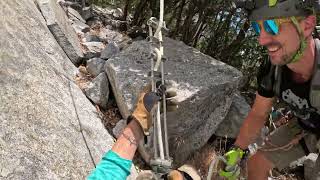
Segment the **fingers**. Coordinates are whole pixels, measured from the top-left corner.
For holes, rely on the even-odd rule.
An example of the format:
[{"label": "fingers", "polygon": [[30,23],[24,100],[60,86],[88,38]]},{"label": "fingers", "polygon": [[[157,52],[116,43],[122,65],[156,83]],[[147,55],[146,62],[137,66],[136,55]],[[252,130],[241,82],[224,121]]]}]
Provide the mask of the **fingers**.
[{"label": "fingers", "polygon": [[[177,111],[178,107],[178,105],[172,106],[168,106],[167,104],[166,109],[167,112],[172,112]],[[162,114],[163,112],[163,108],[161,105],[160,110]]]},{"label": "fingers", "polygon": [[[172,112],[177,110],[178,108],[178,102],[176,100],[172,99],[167,99],[166,102],[166,111],[168,112]],[[162,114],[163,111],[163,103],[161,103],[161,105],[160,110]]]},{"label": "fingers", "polygon": [[[166,85],[169,85],[173,83],[169,81],[166,81],[165,85],[161,84],[160,80],[159,82],[158,80],[156,83],[156,92],[151,92],[152,88],[152,84],[150,83],[145,86],[142,91],[143,101],[145,108],[148,112],[150,112],[157,102],[161,100],[164,93],[165,93],[166,99],[166,108],[168,112],[176,111],[178,108],[178,101],[173,97],[177,96],[177,94],[176,89],[171,87],[168,90]],[[162,104],[161,106],[161,110],[163,108]]]},{"label": "fingers", "polygon": [[166,92],[166,98],[171,98],[177,96],[177,94],[176,89],[170,88],[172,89],[168,89]]},{"label": "fingers", "polygon": [[169,106],[175,106],[179,104],[179,102],[175,99],[166,99],[166,105]]},{"label": "fingers", "polygon": [[176,111],[178,108],[178,101],[175,99],[167,99],[166,102],[167,111],[170,112]]},{"label": "fingers", "polygon": [[[165,88],[169,86],[160,85],[158,89],[161,89],[161,94],[165,93],[164,92],[165,90],[166,106],[166,111],[168,112],[172,112],[177,110],[178,108],[178,103],[179,103],[174,97],[178,96],[177,95],[176,89],[172,87],[168,88],[170,89]],[[161,105],[161,112],[163,112],[163,105]],[[167,82],[166,85],[168,84]],[[162,99],[162,95],[161,96]]]},{"label": "fingers", "polygon": [[158,96],[162,97],[162,96],[166,91],[166,86],[165,85],[161,85],[158,87],[157,88],[156,92]]}]

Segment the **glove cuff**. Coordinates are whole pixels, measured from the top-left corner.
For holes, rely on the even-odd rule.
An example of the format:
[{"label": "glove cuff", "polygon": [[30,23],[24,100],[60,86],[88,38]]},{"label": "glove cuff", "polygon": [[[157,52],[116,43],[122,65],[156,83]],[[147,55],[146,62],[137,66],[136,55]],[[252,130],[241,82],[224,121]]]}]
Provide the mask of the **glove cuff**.
[{"label": "glove cuff", "polygon": [[139,113],[134,112],[132,115],[128,116],[127,120],[127,124],[128,124],[133,120],[135,120],[140,126],[142,131],[145,136],[149,136],[150,134],[149,130],[150,126],[150,123],[147,122],[149,117],[139,116]]},{"label": "glove cuff", "polygon": [[249,149],[243,149],[240,147],[234,144],[228,149],[231,150],[236,150],[241,151],[245,154],[244,155],[243,157],[250,153]]},{"label": "glove cuff", "polygon": [[238,152],[239,155],[241,160],[240,159],[240,163],[243,163],[246,159],[250,153],[249,149],[243,149],[238,146],[234,144],[234,145],[231,146],[228,152],[233,151],[231,150]]}]

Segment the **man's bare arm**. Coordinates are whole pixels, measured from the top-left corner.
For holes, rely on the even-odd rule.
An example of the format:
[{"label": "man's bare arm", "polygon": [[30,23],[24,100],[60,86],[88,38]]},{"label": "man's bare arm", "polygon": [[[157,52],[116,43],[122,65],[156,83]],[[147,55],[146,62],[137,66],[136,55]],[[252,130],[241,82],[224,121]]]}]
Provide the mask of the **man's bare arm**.
[{"label": "man's bare arm", "polygon": [[273,99],[274,98],[266,98],[262,96],[260,96],[257,92],[255,101],[253,106],[247,117],[242,125],[241,129],[240,127],[240,132],[235,143],[235,145],[239,146],[240,148],[245,149],[260,135],[261,129],[264,125],[264,124],[267,119],[272,107]]},{"label": "man's bare arm", "polygon": [[112,150],[116,153],[122,158],[132,160],[138,146],[138,142],[144,137],[143,132],[141,127],[137,121],[133,120],[132,120],[123,131],[121,135],[119,137],[114,145],[113,144]]}]

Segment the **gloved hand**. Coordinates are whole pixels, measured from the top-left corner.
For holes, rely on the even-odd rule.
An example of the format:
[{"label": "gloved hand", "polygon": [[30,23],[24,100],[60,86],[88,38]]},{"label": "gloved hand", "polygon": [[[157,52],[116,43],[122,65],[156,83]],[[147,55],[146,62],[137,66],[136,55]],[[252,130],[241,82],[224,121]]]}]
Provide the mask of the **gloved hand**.
[{"label": "gloved hand", "polygon": [[137,104],[135,109],[132,115],[133,118],[138,121],[138,122],[142,128],[145,135],[149,135],[149,130],[152,125],[151,115],[150,113],[157,103],[158,101],[162,100],[162,97],[163,93],[166,93],[166,103],[167,111],[172,111],[176,110],[178,106],[176,100],[172,99],[175,95],[176,97],[176,92],[173,90],[167,91],[165,86],[160,84],[157,88],[156,92],[151,92],[151,84],[150,84],[146,86],[145,86],[141,92],[139,96]]},{"label": "gloved hand", "polygon": [[224,169],[220,170],[219,173],[220,176],[223,177],[227,178],[229,180],[235,180],[239,177],[240,173],[240,163],[245,154],[245,152],[241,149],[238,147],[233,147],[223,156],[225,165]]}]

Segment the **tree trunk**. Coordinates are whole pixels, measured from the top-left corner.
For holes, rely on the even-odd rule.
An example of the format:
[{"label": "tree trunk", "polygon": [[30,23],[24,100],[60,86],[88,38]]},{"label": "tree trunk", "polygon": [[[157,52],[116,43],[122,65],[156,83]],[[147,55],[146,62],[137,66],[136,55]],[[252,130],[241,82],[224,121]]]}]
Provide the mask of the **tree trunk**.
[{"label": "tree trunk", "polygon": [[190,45],[190,41],[192,41],[192,35],[190,36],[191,33],[190,33],[192,29],[193,18],[197,11],[197,10],[194,5],[193,3],[190,3],[188,7],[187,16],[182,27],[182,41],[188,45]]},{"label": "tree trunk", "polygon": [[126,0],[125,3],[123,14],[123,17],[121,19],[122,21],[126,21],[128,14],[129,8],[131,5],[131,0]]},{"label": "tree trunk", "polygon": [[176,22],[176,24],[174,32],[172,35],[174,37],[178,34],[180,30],[180,26],[182,19],[182,15],[184,7],[186,4],[186,0],[182,0],[178,14]]},{"label": "tree trunk", "polygon": [[157,0],[150,0],[150,8],[152,12],[152,17],[156,17],[158,20],[159,18],[160,9],[157,8],[161,5],[157,4],[160,2]]},{"label": "tree trunk", "polygon": [[239,32],[236,38],[229,46],[225,47],[224,51],[228,50],[230,52],[228,53],[224,53],[221,58],[224,59],[228,59],[228,63],[230,63],[230,57],[233,57],[235,53],[237,53],[239,50],[241,46],[241,42],[245,39],[245,35],[249,28],[250,28],[250,24],[248,20],[244,23],[244,26]]},{"label": "tree trunk", "polygon": [[171,26],[174,19],[176,19],[177,13],[177,11],[179,7],[179,5],[177,6],[175,6],[171,8],[171,12],[170,10],[169,13],[172,12],[172,13],[168,21],[167,20],[167,25],[170,26]]},{"label": "tree trunk", "polygon": [[141,24],[141,16],[145,15],[144,14],[144,7],[147,7],[147,0],[141,0],[137,6],[135,10],[134,16],[132,24],[135,25],[140,26]]},{"label": "tree trunk", "polygon": [[201,25],[195,35],[193,39],[193,45],[191,46],[196,47],[200,38],[201,33],[205,30],[207,26],[206,27],[206,23],[202,22]]}]

